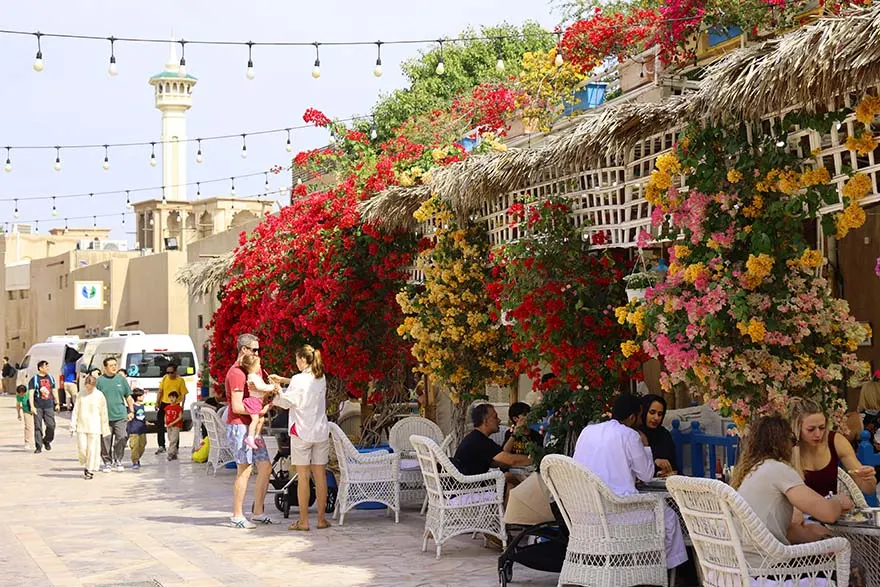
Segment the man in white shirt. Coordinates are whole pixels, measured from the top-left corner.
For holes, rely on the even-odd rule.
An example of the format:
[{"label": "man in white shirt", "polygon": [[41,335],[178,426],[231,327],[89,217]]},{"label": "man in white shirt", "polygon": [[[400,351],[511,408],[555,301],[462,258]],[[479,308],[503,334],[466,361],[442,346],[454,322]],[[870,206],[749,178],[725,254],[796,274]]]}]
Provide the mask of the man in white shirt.
[{"label": "man in white shirt", "polygon": [[[652,453],[646,436],[637,429],[641,418],[641,403],[638,397],[630,394],[623,394],[616,399],[612,409],[612,419],[606,422],[590,425],[584,428],[578,439],[573,458],[599,476],[616,495],[623,496],[637,493],[634,480],[649,481],[655,473]],[[667,567],[672,569],[688,560],[678,516],[670,507],[666,506],[665,517]]]}]

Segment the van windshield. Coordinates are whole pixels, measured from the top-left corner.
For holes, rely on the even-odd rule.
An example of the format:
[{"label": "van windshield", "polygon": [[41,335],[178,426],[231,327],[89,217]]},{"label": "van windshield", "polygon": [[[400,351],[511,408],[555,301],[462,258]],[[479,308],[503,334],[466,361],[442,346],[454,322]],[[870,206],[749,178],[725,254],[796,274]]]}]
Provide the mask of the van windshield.
[{"label": "van windshield", "polygon": [[141,353],[131,353],[127,355],[126,372],[129,377],[149,377],[160,378],[164,376],[166,367],[170,364],[176,364],[178,375],[195,375],[195,359],[193,353],[189,352],[145,352]]}]

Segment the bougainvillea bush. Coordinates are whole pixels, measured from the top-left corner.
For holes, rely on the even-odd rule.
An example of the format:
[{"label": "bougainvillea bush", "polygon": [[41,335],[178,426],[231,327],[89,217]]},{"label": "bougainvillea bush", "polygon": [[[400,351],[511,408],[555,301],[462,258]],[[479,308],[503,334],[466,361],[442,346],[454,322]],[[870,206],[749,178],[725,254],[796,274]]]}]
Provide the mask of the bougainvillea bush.
[{"label": "bougainvillea bush", "polygon": [[[635,348],[625,356],[620,345],[632,335],[628,327],[615,321],[614,309],[626,300],[623,278],[631,265],[622,253],[605,250],[591,250],[580,229],[574,227],[570,218],[570,204],[565,198],[553,197],[545,200],[513,205],[510,211],[520,237],[492,254],[494,282],[489,284],[490,293],[495,301],[499,319],[503,318],[511,338],[511,350],[516,358],[508,364],[513,372],[526,374],[534,381],[540,381],[543,366],[556,375],[556,379],[537,386],[542,397],[530,414],[539,422],[549,413],[550,452],[568,452],[568,444],[585,425],[606,413],[613,397],[627,388],[627,381],[641,378],[642,352]],[[597,233],[593,238],[595,244],[604,244],[605,233]]]},{"label": "bougainvillea bush", "polygon": [[[639,346],[662,362],[661,384],[666,391],[679,384],[714,404],[741,425],[753,414],[783,409],[788,396],[813,396],[839,417],[844,412],[846,387],[858,385],[867,376],[867,365],[856,358],[856,348],[867,332],[850,314],[847,302],[833,297],[820,271],[826,260],[805,238],[807,222],[818,217],[820,207],[838,202],[837,186],[829,185],[829,173],[812,159],[801,160],[786,148],[789,123],[826,130],[846,113],[835,113],[818,117],[790,116],[783,125],[749,139],[744,128],[739,131],[712,126],[687,130],[672,152],[659,156],[645,196],[654,207],[652,219],[661,237],[677,241],[671,248],[667,281],[648,290],[645,301],[633,301],[617,310],[619,321],[636,327],[638,336],[623,347]],[[842,236],[865,221],[859,202],[871,189],[870,178],[856,173],[840,188],[845,211],[821,218],[826,234]],[[683,175],[689,189],[681,192],[674,184]]]}]

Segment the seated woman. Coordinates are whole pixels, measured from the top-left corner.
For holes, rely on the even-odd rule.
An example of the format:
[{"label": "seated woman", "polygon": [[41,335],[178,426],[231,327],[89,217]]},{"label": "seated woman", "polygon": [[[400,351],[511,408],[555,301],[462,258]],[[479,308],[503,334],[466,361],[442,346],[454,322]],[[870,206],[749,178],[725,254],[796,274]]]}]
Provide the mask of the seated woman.
[{"label": "seated woman", "polygon": [[667,408],[666,400],[658,395],[650,394],[642,397],[642,423],[639,429],[646,435],[653,457],[655,466],[656,476],[664,477],[674,474],[678,471],[674,443],[670,432],[662,426]]},{"label": "seated woman", "polygon": [[814,400],[807,398],[794,398],[792,402],[790,421],[795,433],[796,445],[793,454],[793,462],[796,468],[802,472],[806,485],[823,496],[837,493],[839,461],[864,493],[875,493],[877,486],[876,474],[873,467],[863,466],[856,457],[854,449],[844,436],[834,431],[829,431],[827,419],[820,405]]},{"label": "seated woman", "polygon": [[822,522],[833,523],[845,512],[853,508],[853,504],[848,496],[839,494],[827,499],[806,485],[792,464],[794,445],[794,436],[789,422],[780,416],[764,416],[750,425],[739,461],[735,467],[731,483],[760,519],[764,522],[771,534],[783,544],[812,542],[827,537],[830,533],[822,524],[804,522],[804,513]]}]

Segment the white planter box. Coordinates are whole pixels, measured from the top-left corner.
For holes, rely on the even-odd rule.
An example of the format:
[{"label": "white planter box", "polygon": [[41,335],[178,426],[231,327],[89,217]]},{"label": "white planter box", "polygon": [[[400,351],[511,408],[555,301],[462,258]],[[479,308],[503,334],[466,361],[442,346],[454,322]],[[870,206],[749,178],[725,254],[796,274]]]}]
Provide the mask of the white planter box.
[{"label": "white planter box", "polygon": [[631,289],[627,288],[625,291],[628,299],[628,301],[639,299],[644,299],[646,296],[646,288],[640,289]]}]

